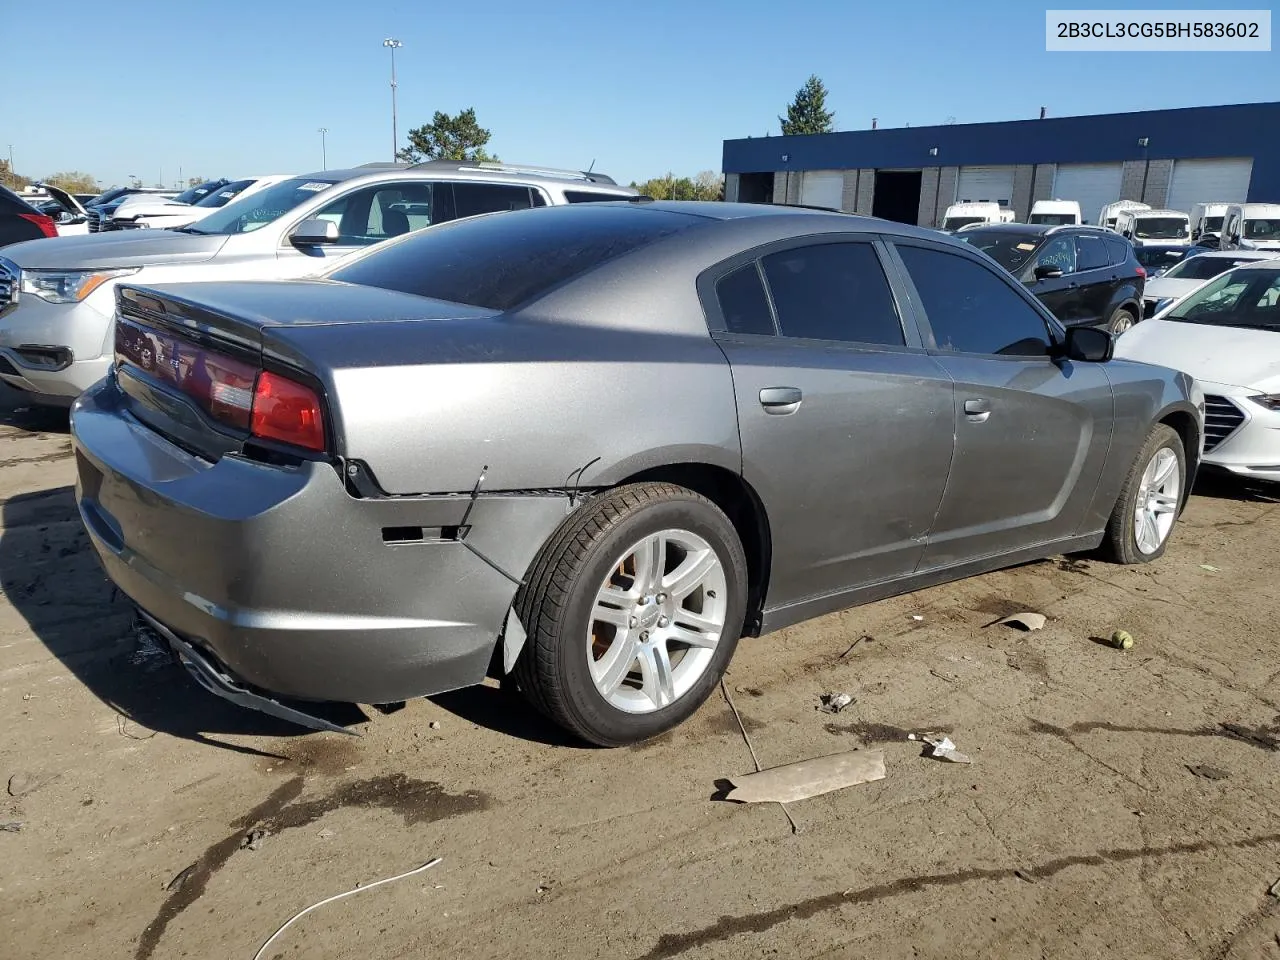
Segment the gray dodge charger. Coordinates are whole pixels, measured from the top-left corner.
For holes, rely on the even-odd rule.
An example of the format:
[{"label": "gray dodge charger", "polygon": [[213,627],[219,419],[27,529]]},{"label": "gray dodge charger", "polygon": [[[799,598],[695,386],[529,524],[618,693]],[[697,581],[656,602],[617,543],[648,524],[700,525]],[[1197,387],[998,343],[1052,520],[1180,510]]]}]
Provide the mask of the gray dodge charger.
[{"label": "gray dodge charger", "polygon": [[714,688],[739,642],[841,608],[1053,554],[1102,548],[1119,563],[1147,562],[1162,555],[1201,458],[1202,398],[1186,374],[1112,358],[1111,336],[1098,329],[1066,329],[987,256],[938,233],[871,219],[785,207],[633,201],[499,213],[431,228],[379,246],[318,280],[120,287],[112,372],[77,400],[72,415],[81,515],[109,575],[206,688],[245,705],[322,727],[299,700],[391,703],[506,676],[546,715],[593,744],[616,745],[651,737],[685,720]]}]

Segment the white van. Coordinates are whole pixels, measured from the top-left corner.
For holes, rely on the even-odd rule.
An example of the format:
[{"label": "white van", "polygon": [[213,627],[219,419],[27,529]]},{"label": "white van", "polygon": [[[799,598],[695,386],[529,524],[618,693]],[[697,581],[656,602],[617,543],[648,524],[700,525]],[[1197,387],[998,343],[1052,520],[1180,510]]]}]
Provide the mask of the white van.
[{"label": "white van", "polygon": [[1190,216],[1182,211],[1164,209],[1125,210],[1118,215],[1115,230],[1128,239],[1136,246],[1148,245],[1187,246],[1191,245]]},{"label": "white van", "polygon": [[1150,206],[1142,202],[1129,200],[1122,200],[1106,204],[1100,211],[1097,225],[1115,231],[1119,214],[1125,211],[1150,210]]},{"label": "white van", "polygon": [[1055,225],[1079,225],[1083,223],[1081,208],[1077,201],[1066,201],[1055,199],[1036,201],[1032,206],[1028,222],[1032,224]]},{"label": "white van", "polygon": [[1016,222],[1017,218],[1016,213],[1012,208],[1006,208],[1002,207],[1000,210],[1000,217],[998,222],[1003,223],[1011,223]]},{"label": "white van", "polygon": [[1225,215],[1230,205],[1228,202],[1204,202],[1195,204],[1191,213],[1192,239],[1198,241],[1204,234],[1220,237]]},{"label": "white van", "polygon": [[997,202],[963,202],[950,205],[945,212],[941,229],[948,231],[954,231],[966,226],[1004,222],[1000,219],[1002,211]]},{"label": "white van", "polygon": [[1280,250],[1280,204],[1263,203],[1229,204],[1224,216],[1221,238],[1221,250],[1246,249]]}]

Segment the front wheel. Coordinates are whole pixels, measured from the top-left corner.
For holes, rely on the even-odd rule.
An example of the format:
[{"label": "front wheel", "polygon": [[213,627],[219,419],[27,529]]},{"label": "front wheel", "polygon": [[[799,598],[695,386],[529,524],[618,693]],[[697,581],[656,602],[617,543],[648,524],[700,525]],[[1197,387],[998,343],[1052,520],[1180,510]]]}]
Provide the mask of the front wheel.
[{"label": "front wheel", "polygon": [[516,610],[529,635],[515,670],[517,685],[537,709],[579,737],[597,745],[613,746],[645,740],[678,725],[696,710],[714,688],[732,656],[744,623],[747,582],[747,560],[733,524],[712,502],[690,490],[670,484],[648,483],[624,486],[601,495],[572,517],[543,551],[517,597]]},{"label": "front wheel", "polygon": [[1122,565],[1149,562],[1163,555],[1181,508],[1187,474],[1185,452],[1180,435],[1166,424],[1156,424],[1132,465],[1108,523],[1106,541],[1111,558]]}]

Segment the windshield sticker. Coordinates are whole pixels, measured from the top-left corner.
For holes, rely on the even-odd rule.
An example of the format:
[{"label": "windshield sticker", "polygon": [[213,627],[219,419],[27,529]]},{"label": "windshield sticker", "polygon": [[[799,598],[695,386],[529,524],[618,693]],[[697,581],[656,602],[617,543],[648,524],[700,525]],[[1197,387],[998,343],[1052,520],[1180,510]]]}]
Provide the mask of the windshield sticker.
[{"label": "windshield sticker", "polygon": [[224,191],[219,194],[220,198],[221,197],[229,199],[235,195],[234,192],[228,191]]},{"label": "windshield sticker", "polygon": [[303,191],[317,192],[328,188],[332,184],[325,182],[310,182],[302,185],[297,188],[298,190]]},{"label": "windshield sticker", "polygon": [[1026,242],[1017,244],[1017,249],[1023,251],[1029,251],[1034,250],[1036,245],[1033,243],[1024,243]]}]

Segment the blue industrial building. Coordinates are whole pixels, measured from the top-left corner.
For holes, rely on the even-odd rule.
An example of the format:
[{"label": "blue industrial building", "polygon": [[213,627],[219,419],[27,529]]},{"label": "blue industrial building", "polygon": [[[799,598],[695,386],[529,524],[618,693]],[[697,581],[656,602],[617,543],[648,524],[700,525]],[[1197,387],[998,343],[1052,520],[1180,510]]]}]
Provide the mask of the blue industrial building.
[{"label": "blue industrial building", "polygon": [[1091,223],[1105,203],[1125,198],[1189,212],[1196,202],[1280,202],[1280,101],[1061,118],[852,131],[818,135],[751,138],[725,141],[723,153],[727,200],[807,203],[929,226],[938,225],[948,204],[989,199],[1013,208],[1018,219],[1024,221],[1033,202],[1044,199],[1077,200]]}]

